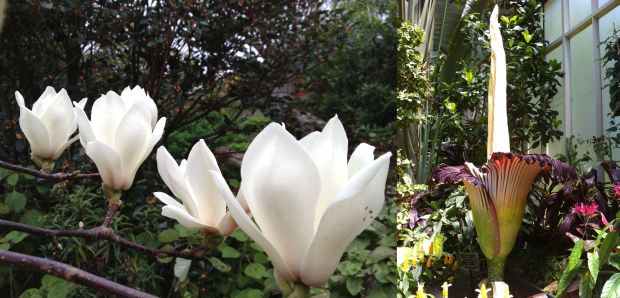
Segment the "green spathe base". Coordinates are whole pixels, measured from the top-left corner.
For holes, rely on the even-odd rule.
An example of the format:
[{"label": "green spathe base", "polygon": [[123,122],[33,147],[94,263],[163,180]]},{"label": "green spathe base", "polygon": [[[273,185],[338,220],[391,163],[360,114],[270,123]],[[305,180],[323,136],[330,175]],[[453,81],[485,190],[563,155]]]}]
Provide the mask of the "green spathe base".
[{"label": "green spathe base", "polygon": [[488,277],[488,281],[491,282],[495,282],[502,281],[504,280],[504,276],[506,257],[499,257],[499,256],[492,259],[487,259]]}]

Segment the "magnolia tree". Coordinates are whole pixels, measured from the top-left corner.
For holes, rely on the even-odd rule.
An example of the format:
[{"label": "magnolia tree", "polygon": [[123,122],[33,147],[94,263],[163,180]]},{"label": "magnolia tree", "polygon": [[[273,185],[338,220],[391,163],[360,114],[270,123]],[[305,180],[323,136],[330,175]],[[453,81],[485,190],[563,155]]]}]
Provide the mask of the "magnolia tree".
[{"label": "magnolia tree", "polygon": [[[347,161],[348,141],[342,123],[334,116],[320,132],[316,131],[298,140],[286,130],[284,124],[271,123],[254,138],[243,158],[241,168],[241,185],[236,197],[230,190],[213,154],[202,139],[194,145],[187,158],[178,163],[162,145],[157,151],[157,168],[161,178],[173,194],[153,192],[164,205],[160,214],[176,220],[185,227],[198,229],[207,234],[229,235],[238,227],[265,250],[274,267],[275,280],[286,297],[307,297],[310,287],[323,286],[334,272],[345,250],[355,237],[369,226],[383,206],[385,186],[391,153],[386,153],[375,159],[372,146],[361,143]],[[163,135],[166,118],[159,118],[155,103],[141,87],[126,88],[120,95],[111,91],[97,99],[93,105],[89,117],[85,111],[86,99],[72,103],[66,91],[48,87],[29,110],[21,93],[15,92],[20,111],[19,124],[31,147],[31,159],[39,167],[39,171],[0,161],[1,167],[55,181],[100,177],[108,208],[100,226],[91,229],[57,230],[36,227],[0,219],[0,226],[18,231],[49,236],[74,236],[92,240],[106,240],[153,255],[177,257],[175,276],[186,276],[193,259],[199,259],[206,245],[189,251],[167,251],[151,248],[120,237],[108,226],[122,205],[122,191],[129,189],[140,166]],[[0,252],[0,263],[54,275],[119,296],[145,297],[150,295],[96,276],[72,266],[46,259],[4,250]],[[53,173],[55,160],[77,139],[97,167],[98,174]],[[71,137],[78,130],[78,135]]]}]

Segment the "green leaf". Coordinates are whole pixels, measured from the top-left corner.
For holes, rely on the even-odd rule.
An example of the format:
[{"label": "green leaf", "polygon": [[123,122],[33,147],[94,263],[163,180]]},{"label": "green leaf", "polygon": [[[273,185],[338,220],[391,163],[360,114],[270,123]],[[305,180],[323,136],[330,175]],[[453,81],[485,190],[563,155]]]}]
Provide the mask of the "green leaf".
[{"label": "green leaf", "polygon": [[10,175],[9,175],[6,180],[6,182],[10,185],[14,187],[16,186],[19,179],[19,175],[15,173]]},{"label": "green leaf", "polygon": [[13,244],[16,244],[20,242],[29,235],[29,234],[17,231],[12,231],[7,234],[7,235],[0,239],[0,243],[4,243],[9,242]]},{"label": "green leaf", "polygon": [[210,257],[206,259],[211,263],[211,265],[219,271],[222,272],[228,272],[232,269],[231,268],[230,266],[219,259],[215,257]]},{"label": "green leaf", "polygon": [[62,281],[54,285],[50,288],[48,288],[47,294],[47,298],[63,298],[68,297],[71,292],[78,287],[74,284],[63,280]]},{"label": "green leaf", "polygon": [[619,232],[615,231],[613,232],[609,232],[605,238],[604,238],[600,247],[599,254],[599,258],[600,260],[599,265],[601,269],[606,263],[609,258],[609,257],[613,248],[615,247],[618,240],[618,233]]},{"label": "green leaf", "polygon": [[42,213],[35,209],[29,209],[22,215],[19,221],[19,222],[30,225],[35,226],[42,226],[43,224],[43,217],[44,215]]},{"label": "green leaf", "polygon": [[527,44],[528,43],[529,43],[533,36],[531,35],[530,34],[528,30],[526,29],[522,34]]},{"label": "green leaf", "polygon": [[261,252],[256,252],[253,256],[253,260],[255,263],[259,263],[264,264],[268,263],[268,258],[266,254]]},{"label": "green leaf", "polygon": [[618,270],[620,270],[620,256],[618,255],[611,255],[609,259],[608,258],[608,263],[612,266],[616,268]]},{"label": "green leaf", "polygon": [[173,229],[167,229],[158,234],[158,240],[163,243],[169,243],[179,239],[180,234],[177,230]]},{"label": "green leaf", "polygon": [[603,287],[601,294],[601,298],[620,298],[620,273],[615,273],[606,281]]},{"label": "green leaf", "polygon": [[245,267],[244,270],[244,274],[259,280],[265,275],[266,269],[262,264],[255,263],[251,263]]},{"label": "green leaf", "polygon": [[231,237],[237,240],[237,241],[244,242],[248,240],[248,236],[240,229],[236,229],[230,236]]},{"label": "green leaf", "polygon": [[232,295],[233,298],[261,298],[264,296],[262,291],[257,289],[244,289],[244,290],[236,294]]},{"label": "green leaf", "polygon": [[363,279],[358,277],[348,277],[346,281],[346,286],[348,291],[351,295],[356,296],[360,293],[363,287]]},{"label": "green leaf", "polygon": [[376,247],[369,255],[368,258],[369,264],[375,263],[395,255],[396,251],[392,248],[383,246],[378,246],[380,247]]},{"label": "green leaf", "polygon": [[239,258],[241,255],[236,249],[226,245],[224,246],[220,246],[220,250],[223,258]]},{"label": "green leaf", "polygon": [[579,285],[579,298],[591,298],[594,285],[592,278],[588,272],[586,272],[581,278]]},{"label": "green leaf", "polygon": [[392,287],[386,287],[374,286],[368,295],[367,298],[392,298],[397,296],[397,294],[396,290]]},{"label": "green leaf", "polygon": [[587,262],[588,267],[593,283],[595,283],[597,279],[599,271],[599,257],[598,253],[594,252],[596,253],[587,253]]},{"label": "green leaf", "polygon": [[21,211],[25,206],[27,201],[27,197],[23,194],[19,192],[14,192],[7,194],[5,198],[5,203],[12,211],[17,212]]},{"label": "green leaf", "polygon": [[584,242],[581,240],[574,244],[574,246],[569,257],[569,261],[567,267],[560,278],[557,296],[559,297],[566,289],[570,284],[575,276],[578,272],[579,267],[581,267],[582,262],[580,258],[583,250]]},{"label": "green leaf", "polygon": [[40,289],[36,288],[32,288],[23,292],[19,297],[20,298],[44,298],[43,294]]}]

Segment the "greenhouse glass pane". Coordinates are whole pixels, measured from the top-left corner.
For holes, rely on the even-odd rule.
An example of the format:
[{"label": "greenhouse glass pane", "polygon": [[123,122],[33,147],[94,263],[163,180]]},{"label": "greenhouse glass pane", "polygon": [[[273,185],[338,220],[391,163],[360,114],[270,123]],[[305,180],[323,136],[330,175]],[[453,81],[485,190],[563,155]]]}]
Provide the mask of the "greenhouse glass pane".
[{"label": "greenhouse glass pane", "polygon": [[[599,27],[600,41],[603,42],[612,35],[614,27],[620,28],[620,6],[618,6],[599,19]],[[601,61],[601,74],[603,90],[602,89],[603,112],[604,119],[603,124],[604,131],[610,127],[610,117],[608,116],[611,110],[609,106],[610,99],[609,88],[604,86],[608,84],[608,80],[605,79],[605,69],[610,66],[603,65]],[[620,149],[613,149],[611,159],[616,160],[620,158]],[[600,46],[600,54],[602,58],[605,54],[605,46],[604,44]],[[615,120],[620,121],[620,118]],[[615,137],[615,134],[610,135]]]},{"label": "greenhouse glass pane", "polygon": [[598,6],[599,8],[603,6],[608,2],[611,0],[598,0]]},{"label": "greenhouse glass pane", "polygon": [[[558,118],[562,123],[559,128],[561,131],[565,131],[564,119],[565,107],[564,97],[565,93],[563,87],[563,78],[559,78],[560,85],[558,88],[558,92],[552,100],[551,107],[559,113]],[[553,156],[556,154],[565,154],[565,139],[566,139],[563,135],[560,139],[548,144],[547,151],[547,155]],[[556,60],[560,62],[562,66],[562,71],[564,71],[563,54],[564,46],[560,46],[555,49],[547,54],[546,59],[547,61],[552,60]]]},{"label": "greenhouse glass pane", "polygon": [[545,39],[551,42],[560,37],[562,30],[562,11],[561,0],[550,0],[545,3],[544,12],[544,31]]},{"label": "greenhouse glass pane", "polygon": [[[593,53],[594,49],[593,42],[592,28],[589,26],[570,40],[570,48],[571,96],[571,113],[572,135],[574,135],[576,140],[586,140],[596,136],[596,119],[600,119],[601,115],[595,115],[595,92]],[[591,157],[595,156],[591,146],[587,146],[585,143],[578,147],[578,154],[581,155],[588,151]]]},{"label": "greenhouse glass pane", "polygon": [[570,28],[574,27],[589,16],[591,12],[591,0],[569,0],[569,22]]}]

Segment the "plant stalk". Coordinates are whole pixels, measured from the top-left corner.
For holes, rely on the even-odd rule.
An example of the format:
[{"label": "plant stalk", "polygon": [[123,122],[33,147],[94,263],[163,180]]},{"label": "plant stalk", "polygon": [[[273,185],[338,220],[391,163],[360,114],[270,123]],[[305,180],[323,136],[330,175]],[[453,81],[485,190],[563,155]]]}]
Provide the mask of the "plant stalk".
[{"label": "plant stalk", "polygon": [[491,282],[495,282],[502,281],[504,280],[504,276],[505,266],[506,257],[496,257],[492,259],[487,259],[488,277],[488,281]]}]

